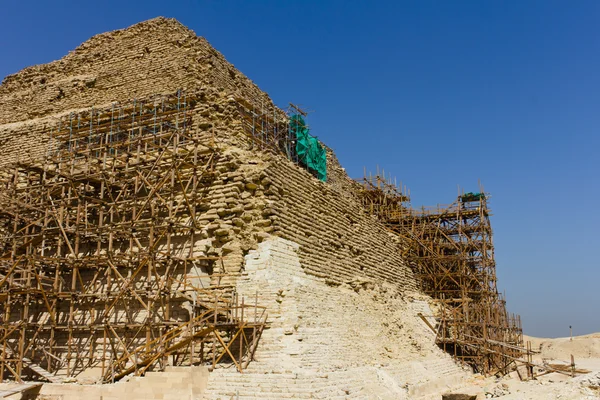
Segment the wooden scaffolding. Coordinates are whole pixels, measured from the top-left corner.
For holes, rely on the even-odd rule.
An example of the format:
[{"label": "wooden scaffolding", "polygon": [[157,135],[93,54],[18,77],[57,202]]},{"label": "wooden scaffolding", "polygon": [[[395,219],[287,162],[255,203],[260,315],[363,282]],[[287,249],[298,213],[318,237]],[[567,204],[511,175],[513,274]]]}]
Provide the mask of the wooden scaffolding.
[{"label": "wooden scaffolding", "polygon": [[505,300],[497,290],[493,242],[487,201],[489,196],[483,192],[462,194],[451,205],[429,208],[413,209],[408,205],[409,197],[388,179],[377,176],[364,177],[361,183],[361,197],[366,210],[381,219],[391,230],[405,239],[406,249],[405,256],[414,268],[423,292],[431,296],[441,305],[437,314],[436,341],[442,348],[483,374],[507,373],[524,352],[520,317],[507,314]]},{"label": "wooden scaffolding", "polygon": [[69,115],[43,139],[48,149],[43,159],[22,160],[0,170],[0,300],[4,306],[0,319],[0,376],[19,380],[42,377],[50,382],[76,376],[85,370],[95,370],[102,382],[113,381],[131,373],[139,375],[150,369],[159,370],[168,365],[217,364],[226,361],[241,371],[251,359],[266,320],[266,312],[253,301],[247,305],[231,286],[220,285],[222,259],[203,254],[195,245],[201,239],[202,215],[220,151],[191,127],[195,98],[179,92],[175,95]]}]

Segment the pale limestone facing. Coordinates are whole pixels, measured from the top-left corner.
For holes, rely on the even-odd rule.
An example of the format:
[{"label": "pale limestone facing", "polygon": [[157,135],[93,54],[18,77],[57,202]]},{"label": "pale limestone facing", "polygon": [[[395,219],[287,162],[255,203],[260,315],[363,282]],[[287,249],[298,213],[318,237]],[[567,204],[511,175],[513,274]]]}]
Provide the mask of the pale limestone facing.
[{"label": "pale limestone facing", "polygon": [[346,285],[339,287],[328,285],[324,279],[309,275],[303,270],[298,253],[301,246],[289,240],[274,237],[263,242],[246,256],[244,275],[237,283],[237,291],[251,301],[258,291],[263,306],[268,306],[270,326],[263,334],[256,359],[243,375],[227,369],[217,369],[210,374],[206,399],[227,399],[238,394],[240,399],[281,398],[397,399],[422,398],[436,398],[441,391],[460,386],[470,374],[435,346],[433,333],[417,316],[417,312],[430,313],[426,298],[414,293],[402,296],[391,286],[374,284]]}]

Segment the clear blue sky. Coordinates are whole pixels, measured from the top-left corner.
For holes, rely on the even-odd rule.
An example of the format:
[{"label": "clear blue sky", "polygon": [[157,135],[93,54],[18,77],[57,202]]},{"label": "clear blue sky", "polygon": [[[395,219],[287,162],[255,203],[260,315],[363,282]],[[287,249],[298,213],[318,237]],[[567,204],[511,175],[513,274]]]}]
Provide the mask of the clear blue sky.
[{"label": "clear blue sky", "polygon": [[522,314],[526,333],[541,336],[567,336],[571,324],[576,335],[600,331],[600,235],[599,135],[600,121],[600,2],[596,1],[281,1],[51,1],[25,1],[3,0],[0,6],[0,77],[29,66],[58,59],[94,34],[125,27],[159,15],[175,17],[211,43],[282,106],[291,101],[314,111],[308,118],[313,132],[334,150],[352,177],[362,176],[363,166],[373,170],[379,164],[411,188],[414,205],[452,202],[459,186],[475,192],[479,178],[492,195],[493,220],[500,289],[506,291],[510,311]]}]

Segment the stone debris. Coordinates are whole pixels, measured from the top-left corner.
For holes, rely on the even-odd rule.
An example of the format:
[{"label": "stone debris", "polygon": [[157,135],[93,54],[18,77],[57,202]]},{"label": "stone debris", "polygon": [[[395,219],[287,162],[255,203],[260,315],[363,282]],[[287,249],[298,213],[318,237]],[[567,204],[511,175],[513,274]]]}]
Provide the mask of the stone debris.
[{"label": "stone debris", "polygon": [[485,393],[486,398],[496,398],[510,394],[510,391],[508,385],[504,383],[501,383],[495,386],[490,390]]}]

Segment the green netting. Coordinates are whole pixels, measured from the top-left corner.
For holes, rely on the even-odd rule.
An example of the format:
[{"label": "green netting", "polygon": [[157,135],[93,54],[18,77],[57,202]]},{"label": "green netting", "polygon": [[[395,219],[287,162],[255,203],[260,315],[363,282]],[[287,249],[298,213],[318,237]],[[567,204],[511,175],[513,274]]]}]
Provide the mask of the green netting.
[{"label": "green netting", "polygon": [[469,192],[467,193],[465,193],[461,198],[462,202],[478,201],[485,198],[485,194],[481,193],[477,193]]},{"label": "green netting", "polygon": [[296,138],[296,152],[299,162],[306,166],[310,170],[315,172],[319,180],[326,181],[327,173],[326,153],[325,149],[321,144],[316,137],[311,136],[303,118],[299,115],[294,115],[290,117],[290,129]]}]

